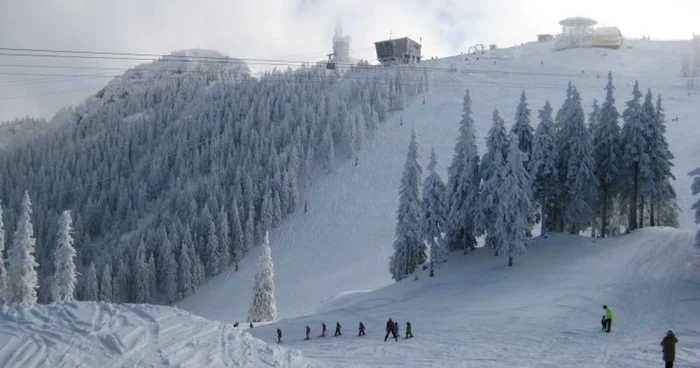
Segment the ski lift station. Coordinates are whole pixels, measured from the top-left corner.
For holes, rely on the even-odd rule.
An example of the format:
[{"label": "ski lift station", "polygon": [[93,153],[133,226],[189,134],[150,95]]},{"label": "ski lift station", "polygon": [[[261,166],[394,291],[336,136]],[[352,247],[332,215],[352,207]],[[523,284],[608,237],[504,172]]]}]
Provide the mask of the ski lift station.
[{"label": "ski lift station", "polygon": [[618,27],[604,27],[593,29],[598,22],[588,17],[572,17],[563,20],[558,23],[562,26],[562,32],[558,36],[555,43],[555,49],[560,50],[571,48],[592,47],[618,48],[622,45],[623,37]]},{"label": "ski lift station", "polygon": [[421,44],[406,37],[402,38],[386,40],[384,41],[375,42],[375,46],[377,58],[382,65],[407,64],[419,63],[421,58]]}]

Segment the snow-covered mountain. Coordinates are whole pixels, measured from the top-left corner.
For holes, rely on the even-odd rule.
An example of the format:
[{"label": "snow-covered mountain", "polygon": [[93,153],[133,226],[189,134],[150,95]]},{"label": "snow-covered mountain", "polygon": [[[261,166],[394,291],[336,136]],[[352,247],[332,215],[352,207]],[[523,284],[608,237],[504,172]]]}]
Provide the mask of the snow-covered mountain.
[{"label": "snow-covered mountain", "polygon": [[[629,41],[624,48],[614,50],[591,48],[554,51],[548,43],[534,43],[488,52],[478,58],[464,55],[423,62],[431,77],[431,89],[400,112],[394,113],[358,155],[358,166],[346,161],[330,174],[323,173],[301,192],[300,202],[308,204],[308,213],[298,212],[291,214],[272,235],[271,240],[276,276],[276,292],[279,315],[283,318],[315,313],[320,305],[346,293],[379,288],[392,283],[388,268],[395,228],[399,185],[411,129],[416,129],[424,168],[427,163],[431,147],[435,148],[438,158],[438,170],[443,176],[452,157],[466,87],[470,89],[480,154],[484,154],[484,139],[490,126],[492,110],[497,107],[510,130],[521,92],[525,90],[534,117],[548,99],[556,111],[566,97],[566,85],[570,81],[579,89],[587,115],[593,99],[603,100],[607,71],[613,72],[618,111],[622,111],[636,79],[642,87],[663,96],[666,110],[667,138],[675,158],[673,172],[676,178],[674,185],[682,212],[680,218],[681,228],[694,228],[688,172],[696,168],[700,137],[695,118],[700,112],[700,94],[698,90],[688,91],[684,80],[678,77],[683,57],[691,42]],[[249,256],[241,262],[238,272],[228,270],[201,287],[198,293],[177,304],[202,316],[223,321],[245,320],[252,295],[251,287],[257,267],[256,256]]]}]

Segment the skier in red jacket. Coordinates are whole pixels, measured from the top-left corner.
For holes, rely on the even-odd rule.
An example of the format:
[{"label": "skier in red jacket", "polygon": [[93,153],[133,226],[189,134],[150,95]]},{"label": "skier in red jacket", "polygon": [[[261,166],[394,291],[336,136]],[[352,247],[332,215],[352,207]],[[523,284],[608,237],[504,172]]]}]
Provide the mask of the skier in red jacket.
[{"label": "skier in red jacket", "polygon": [[361,321],[359,324],[359,329],[358,327],[359,332],[358,336],[364,336],[365,334],[365,327],[363,323]]},{"label": "skier in red jacket", "polygon": [[309,340],[310,338],[310,331],[311,331],[309,326],[306,326],[306,336],[305,340]]},{"label": "skier in red jacket", "polygon": [[396,341],[398,340],[393,320],[391,318],[387,321],[386,328],[386,333],[384,341],[386,341],[390,334],[392,334]]}]

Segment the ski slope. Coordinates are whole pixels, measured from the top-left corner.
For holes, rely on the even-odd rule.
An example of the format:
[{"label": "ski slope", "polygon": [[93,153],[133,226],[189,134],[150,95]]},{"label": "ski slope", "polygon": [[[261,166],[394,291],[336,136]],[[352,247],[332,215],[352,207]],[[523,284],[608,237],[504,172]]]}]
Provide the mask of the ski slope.
[{"label": "ski slope", "polygon": [[241,331],[235,331],[232,326],[206,320],[174,308],[143,305],[118,305],[102,303],[81,302],[31,307],[13,306],[0,308],[0,367],[12,368],[67,367],[264,367],[326,367],[331,366],[303,358],[300,353],[276,346],[272,346]]},{"label": "ski slope", "polygon": [[[359,165],[339,159],[334,173],[317,172],[312,184],[302,188],[299,210],[287,218],[271,235],[279,317],[285,318],[315,313],[323,304],[345,293],[372,290],[393,283],[387,268],[392,248],[398,198],[398,188],[412,126],[416,129],[424,165],[431,147],[435,147],[439,159],[438,170],[444,177],[453,153],[465,89],[470,87],[480,153],[484,152],[484,138],[490,126],[493,108],[498,108],[508,127],[512,124],[520,94],[525,88],[535,124],[537,112],[548,99],[557,110],[565,98],[566,85],[570,80],[579,88],[587,115],[594,97],[602,102],[607,71],[613,71],[618,110],[622,111],[636,79],[644,91],[648,88],[663,95],[668,127],[667,136],[672,151],[676,156],[674,170],[679,205],[685,212],[681,214],[681,226],[687,229],[692,228],[692,214],[686,210],[691,202],[687,172],[697,167],[700,137],[696,116],[700,116],[700,91],[696,90],[689,95],[678,75],[683,56],[690,46],[688,41],[631,41],[618,50],[589,48],[553,51],[550,44],[534,43],[488,52],[477,60],[472,55],[467,62],[464,55],[421,63],[430,69],[431,90],[411,103],[401,112],[393,114],[358,155]],[[252,284],[257,268],[257,252],[253,251],[241,262],[238,272],[226,271],[202,286],[196,294],[181,302],[178,306],[210,319],[228,322],[245,320],[252,296]],[[309,213],[301,211],[306,200]]]},{"label": "ski slope", "polygon": [[[680,367],[700,367],[700,276],[697,250],[692,248],[694,233],[670,228],[653,228],[603,240],[565,235],[557,235],[536,239],[529,247],[529,253],[511,269],[505,267],[506,259],[494,257],[490,251],[482,248],[467,256],[455,254],[430,278],[427,271],[420,272],[418,281],[410,279],[367,293],[354,293],[332,301],[319,308],[317,314],[284,320],[251,330],[253,336],[269,340],[277,326],[285,333],[284,345],[302,351],[304,355],[344,366],[381,367],[645,367],[662,366],[660,343],[667,329],[673,329],[679,340],[676,365]],[[383,342],[385,322],[390,317],[400,323],[400,333],[404,333],[406,320],[412,322],[414,339]],[[601,332],[602,304],[607,304],[614,312],[611,335]],[[343,336],[332,337],[336,320],[343,324]],[[330,335],[319,339],[321,321],[327,324]],[[357,337],[358,321],[365,323],[367,336]],[[304,329],[307,324],[312,328],[312,339],[304,342]]]}]

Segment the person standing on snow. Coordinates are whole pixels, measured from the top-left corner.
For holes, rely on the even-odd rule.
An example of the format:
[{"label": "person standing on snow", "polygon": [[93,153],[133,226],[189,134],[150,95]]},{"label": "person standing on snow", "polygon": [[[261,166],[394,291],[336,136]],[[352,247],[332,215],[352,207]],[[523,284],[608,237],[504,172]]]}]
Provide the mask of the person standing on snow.
[{"label": "person standing on snow", "polygon": [[322,332],[321,337],[325,337],[326,335],[327,328],[324,322],[322,322]]},{"label": "person standing on snow", "polygon": [[336,337],[338,336],[342,336],[341,329],[341,325],[337,322],[334,336]]},{"label": "person standing on snow", "polygon": [[400,336],[399,329],[399,323],[396,321],[394,321],[394,336]]},{"label": "person standing on snow", "polygon": [[306,326],[306,336],[305,340],[310,340],[310,333],[311,331],[309,326]]},{"label": "person standing on snow", "polygon": [[282,332],[280,328],[277,328],[276,333],[277,331],[277,337],[278,343],[281,343]]},{"label": "person standing on snow", "polygon": [[413,337],[412,332],[412,327],[410,322],[407,322],[406,325],[406,339],[411,338]]},{"label": "person standing on snow", "polygon": [[363,323],[361,322],[360,321],[358,329],[359,331],[358,336],[362,336],[365,335],[365,327]]},{"label": "person standing on snow", "polygon": [[673,368],[673,364],[675,360],[675,344],[679,341],[674,334],[670,329],[660,344],[663,349],[663,359],[665,363],[665,368]]},{"label": "person standing on snow", "polygon": [[604,305],[603,308],[605,310],[606,324],[606,332],[609,333],[611,332],[611,326],[613,315],[613,314],[610,308],[606,305]]},{"label": "person standing on snow", "polygon": [[395,330],[394,323],[391,318],[387,321],[386,328],[386,333],[384,341],[386,342],[390,334],[394,334],[393,335],[396,341],[398,339]]}]

